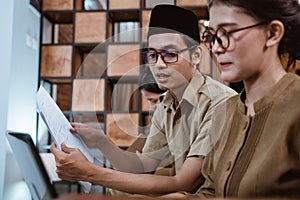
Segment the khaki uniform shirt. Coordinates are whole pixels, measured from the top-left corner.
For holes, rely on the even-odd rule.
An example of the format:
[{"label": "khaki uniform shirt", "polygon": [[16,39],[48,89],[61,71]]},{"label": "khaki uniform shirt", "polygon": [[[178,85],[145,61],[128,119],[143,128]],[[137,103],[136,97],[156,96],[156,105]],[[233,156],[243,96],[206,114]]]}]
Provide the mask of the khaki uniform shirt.
[{"label": "khaki uniform shirt", "polygon": [[253,117],[247,116],[245,106],[243,102],[246,94],[238,95],[230,99],[224,104],[227,108],[226,121],[223,125],[222,134],[219,141],[205,159],[202,170],[205,182],[198,192],[198,195],[202,197],[233,197],[242,198],[265,197],[293,197],[300,198],[300,78],[293,74],[287,74],[275,85],[267,95],[254,104],[255,114]]},{"label": "khaki uniform shirt", "polygon": [[190,83],[184,92],[182,99],[178,103],[168,92],[161,103],[157,107],[152,118],[152,122],[149,135],[143,149],[143,153],[152,158],[159,160],[161,160],[170,154],[174,157],[175,165],[175,171],[178,172],[181,168],[186,158],[190,156],[205,156],[214,144],[214,142],[208,133],[212,125],[211,120],[214,110],[220,103],[225,101],[229,97],[236,93],[230,88],[221,83],[214,80],[209,77],[203,76],[200,72],[196,71]]}]

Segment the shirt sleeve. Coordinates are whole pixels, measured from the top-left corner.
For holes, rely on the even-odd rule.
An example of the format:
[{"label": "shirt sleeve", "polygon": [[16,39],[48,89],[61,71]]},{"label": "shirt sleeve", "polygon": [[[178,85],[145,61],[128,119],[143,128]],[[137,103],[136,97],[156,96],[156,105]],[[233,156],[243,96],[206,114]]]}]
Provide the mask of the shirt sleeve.
[{"label": "shirt sleeve", "polygon": [[224,101],[219,101],[218,103],[212,104],[212,102],[202,102],[207,108],[203,117],[202,118],[198,117],[199,119],[197,120],[202,120],[198,127],[198,134],[195,140],[192,142],[190,150],[188,154],[188,157],[193,156],[203,156],[205,157],[211,150],[215,145],[218,140],[221,133],[221,130],[225,121],[224,113],[226,112],[226,107],[225,98]]}]

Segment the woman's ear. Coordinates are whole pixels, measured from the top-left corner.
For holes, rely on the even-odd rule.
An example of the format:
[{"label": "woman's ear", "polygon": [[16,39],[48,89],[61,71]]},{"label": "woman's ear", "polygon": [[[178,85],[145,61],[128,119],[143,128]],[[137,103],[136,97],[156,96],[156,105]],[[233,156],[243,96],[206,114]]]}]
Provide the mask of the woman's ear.
[{"label": "woman's ear", "polygon": [[272,46],[279,43],[281,40],[284,34],[284,26],[282,22],[278,20],[274,20],[270,22],[268,26],[268,33],[267,31],[268,36],[266,44],[267,47]]}]

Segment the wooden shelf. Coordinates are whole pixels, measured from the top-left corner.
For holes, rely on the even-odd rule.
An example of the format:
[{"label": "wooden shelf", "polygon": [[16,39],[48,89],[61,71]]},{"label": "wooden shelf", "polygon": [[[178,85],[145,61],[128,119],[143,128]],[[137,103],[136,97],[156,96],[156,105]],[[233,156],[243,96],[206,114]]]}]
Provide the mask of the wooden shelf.
[{"label": "wooden shelf", "polygon": [[[152,7],[162,2],[154,0],[145,1],[137,0],[118,0],[98,1],[88,5],[82,0],[43,0],[43,8],[41,12],[41,23],[43,29],[41,33],[42,39],[40,50],[40,72],[39,77],[41,82],[55,86],[56,101],[64,112],[72,121],[88,123],[94,126],[99,124],[104,129],[110,139],[117,145],[123,147],[129,147],[140,132],[148,132],[150,121],[150,104],[141,95],[138,83],[143,66],[140,53],[141,48],[146,45],[148,28]],[[176,3],[193,11],[199,18],[208,19],[207,7],[204,0],[163,0],[168,3]],[[210,75],[215,73],[208,63],[200,67],[201,72]]]},{"label": "wooden shelf", "polygon": [[139,16],[139,10],[124,10],[126,11],[118,10],[112,10],[114,11],[109,11],[109,15],[110,19],[114,22],[123,22],[132,21],[136,21],[138,22],[140,17]]},{"label": "wooden shelf", "polygon": [[60,12],[56,12],[57,11],[53,12],[47,12],[43,13],[44,15],[50,22],[55,23],[72,23],[73,21],[73,13],[70,11]]}]

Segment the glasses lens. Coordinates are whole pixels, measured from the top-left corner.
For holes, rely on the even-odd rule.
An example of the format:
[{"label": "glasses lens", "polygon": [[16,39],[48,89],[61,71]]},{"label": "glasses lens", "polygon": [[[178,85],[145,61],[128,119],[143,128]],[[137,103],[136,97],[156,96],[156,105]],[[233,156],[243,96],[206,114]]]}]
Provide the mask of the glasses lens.
[{"label": "glasses lens", "polygon": [[164,62],[169,63],[176,62],[178,58],[178,54],[174,52],[163,51],[162,50],[161,55],[163,58]]},{"label": "glasses lens", "polygon": [[154,51],[147,51],[145,52],[144,52],[143,56],[145,64],[146,63],[151,64],[156,63],[157,57],[157,53]]},{"label": "glasses lens", "polygon": [[229,46],[229,41],[228,32],[223,28],[219,28],[216,33],[216,39],[218,43],[222,48],[227,49]]}]

